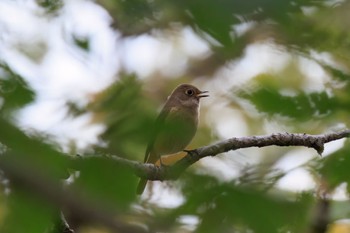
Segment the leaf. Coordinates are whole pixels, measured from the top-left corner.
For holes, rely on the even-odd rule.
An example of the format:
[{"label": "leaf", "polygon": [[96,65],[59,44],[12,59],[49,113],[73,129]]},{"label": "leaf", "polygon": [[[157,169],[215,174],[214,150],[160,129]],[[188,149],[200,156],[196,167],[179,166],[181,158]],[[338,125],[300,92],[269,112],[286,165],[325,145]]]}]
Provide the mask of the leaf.
[{"label": "leaf", "polygon": [[331,204],[332,208],[331,209],[331,213],[330,215],[333,221],[337,221],[335,220],[350,218],[350,203],[346,200],[344,201],[332,201]]},{"label": "leaf", "polygon": [[0,63],[0,72],[2,71],[5,73],[1,73],[0,80],[0,96],[4,102],[0,109],[0,111],[8,110],[6,111],[17,109],[33,101],[34,97],[34,93],[27,85],[19,75],[12,71],[10,67],[5,64]]},{"label": "leaf", "polygon": [[90,50],[91,45],[90,38],[82,36],[74,35],[72,35],[73,39],[74,42],[76,46],[80,48],[82,50],[86,52],[89,52]]},{"label": "leaf", "polygon": [[57,218],[58,213],[53,210],[51,206],[48,205],[40,200],[27,195],[28,193],[12,189],[11,194],[7,200],[7,213],[4,220],[4,224],[0,228],[0,232],[13,233],[44,233],[48,231],[52,226],[53,228],[52,222],[54,218]]},{"label": "leaf", "polygon": [[45,9],[47,14],[48,13],[53,14],[60,10],[63,6],[63,1],[61,0],[36,0],[39,6]]},{"label": "leaf", "polygon": [[350,185],[350,176],[349,176],[350,158],[349,154],[350,148],[350,144],[346,143],[343,148],[337,151],[326,157],[322,166],[319,170],[320,174],[325,177],[327,182],[330,187],[330,188],[334,188],[341,184],[342,183],[347,183],[348,191],[349,193]]},{"label": "leaf", "polygon": [[199,28],[210,35],[214,38],[220,43],[227,48],[232,47],[233,39],[231,35],[232,31],[232,25],[239,21],[234,17],[230,1],[225,1],[201,0],[195,0],[193,1],[186,1],[183,5],[184,9],[188,9],[194,21]]},{"label": "leaf", "polygon": [[16,127],[0,117],[0,131],[5,133],[0,133],[0,142],[6,146],[12,154],[10,158],[14,164],[19,163],[23,164],[27,163],[29,166],[33,166],[39,170],[43,173],[54,178],[68,178],[68,174],[69,160],[67,156],[68,155],[64,155],[55,149],[51,145],[44,143],[42,138],[35,139],[29,137]]},{"label": "leaf", "polygon": [[223,232],[235,229],[250,229],[254,232],[265,233],[279,232],[282,229],[288,229],[294,232],[302,232],[306,227],[308,212],[311,206],[311,198],[307,195],[302,195],[300,199],[292,201],[287,199],[282,196],[272,196],[254,189],[238,187],[231,183],[218,183],[215,179],[203,176],[192,176],[190,182],[186,182],[184,190],[187,197],[186,203],[178,210],[177,214],[197,215],[201,220],[196,232]]},{"label": "leaf", "polygon": [[255,105],[258,111],[267,113],[271,115],[277,115],[277,114],[288,117],[301,120],[308,120],[312,118],[322,118],[332,113],[339,105],[336,100],[336,99],[330,96],[325,92],[317,92],[309,93],[300,92],[294,96],[288,96],[280,94],[277,89],[273,89],[261,88],[251,93],[245,92],[241,92],[239,95],[242,97],[251,101],[251,103]]},{"label": "leaf", "polygon": [[116,154],[119,156],[128,156],[135,159],[144,154],[145,148],[151,134],[151,130],[153,126],[155,118],[155,109],[152,105],[142,94],[141,89],[141,85],[135,76],[127,76],[113,85],[98,96],[94,104],[91,108],[96,114],[101,116],[101,120],[106,124],[107,129],[101,137],[104,141],[108,143],[107,148],[100,149],[109,154]]},{"label": "leaf", "polygon": [[99,203],[103,204],[107,207],[117,209],[115,210],[127,209],[136,196],[135,192],[136,186],[136,177],[128,170],[113,162],[113,160],[100,157],[89,157],[85,158],[77,159],[74,167],[79,170],[79,176],[74,182],[73,186],[78,192]]}]

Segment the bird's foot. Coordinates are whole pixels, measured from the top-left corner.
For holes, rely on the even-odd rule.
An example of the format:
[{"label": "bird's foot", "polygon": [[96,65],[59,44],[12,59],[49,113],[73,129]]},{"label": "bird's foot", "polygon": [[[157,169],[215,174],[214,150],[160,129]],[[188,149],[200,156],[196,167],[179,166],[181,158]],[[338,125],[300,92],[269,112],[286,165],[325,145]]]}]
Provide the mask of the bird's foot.
[{"label": "bird's foot", "polygon": [[191,158],[196,157],[198,157],[198,153],[196,149],[192,150],[182,150],[185,152],[189,154]]}]

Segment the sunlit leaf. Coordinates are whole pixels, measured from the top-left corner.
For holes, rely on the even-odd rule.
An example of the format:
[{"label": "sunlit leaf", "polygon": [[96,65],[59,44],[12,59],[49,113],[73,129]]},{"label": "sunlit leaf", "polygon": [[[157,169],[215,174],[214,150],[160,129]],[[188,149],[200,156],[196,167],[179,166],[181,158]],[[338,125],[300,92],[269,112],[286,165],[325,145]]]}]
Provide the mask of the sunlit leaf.
[{"label": "sunlit leaf", "polygon": [[280,115],[301,120],[308,120],[311,118],[320,118],[324,117],[328,115],[338,107],[338,104],[336,100],[325,92],[321,92],[307,93],[301,92],[294,96],[289,96],[281,94],[278,90],[274,89],[261,88],[251,93],[245,92],[241,92],[241,97],[250,100],[252,104],[254,104],[259,111],[267,113],[271,115],[279,114]]}]

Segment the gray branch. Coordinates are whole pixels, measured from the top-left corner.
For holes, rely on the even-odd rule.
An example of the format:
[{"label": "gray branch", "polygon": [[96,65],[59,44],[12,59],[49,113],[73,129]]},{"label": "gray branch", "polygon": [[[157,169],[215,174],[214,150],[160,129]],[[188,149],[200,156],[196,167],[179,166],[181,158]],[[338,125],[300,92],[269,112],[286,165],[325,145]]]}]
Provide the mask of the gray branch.
[{"label": "gray branch", "polygon": [[172,180],[176,179],[190,166],[202,158],[209,156],[215,156],[222,153],[243,148],[254,147],[279,146],[302,146],[315,149],[318,154],[321,155],[324,149],[324,144],[333,141],[349,137],[350,135],[350,129],[343,131],[317,135],[303,134],[281,133],[269,135],[244,137],[239,138],[235,137],[207,146],[202,147],[191,151],[187,151],[187,155],[183,158],[171,166],[167,166],[159,167],[152,164],[143,164],[135,161],[131,161],[117,156],[109,156],[118,163],[134,171],[137,176],[151,180]]}]

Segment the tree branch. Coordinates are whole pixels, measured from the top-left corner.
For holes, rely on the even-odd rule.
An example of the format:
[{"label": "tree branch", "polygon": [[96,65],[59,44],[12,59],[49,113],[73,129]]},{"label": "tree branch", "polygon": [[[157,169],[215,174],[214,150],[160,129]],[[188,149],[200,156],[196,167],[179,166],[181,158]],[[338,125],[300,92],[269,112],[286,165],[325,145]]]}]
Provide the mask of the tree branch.
[{"label": "tree branch", "polygon": [[190,166],[202,158],[209,156],[215,156],[222,153],[243,148],[254,147],[263,147],[275,145],[276,146],[302,146],[315,149],[320,156],[324,149],[324,144],[326,143],[344,138],[350,137],[350,130],[349,129],[338,132],[317,135],[303,134],[281,133],[269,135],[244,137],[239,138],[235,137],[190,151],[186,151],[187,155],[171,166],[165,166],[159,167],[152,164],[143,164],[135,161],[131,161],[117,156],[108,156],[121,165],[134,171],[137,176],[151,180],[172,180],[176,179]]}]

